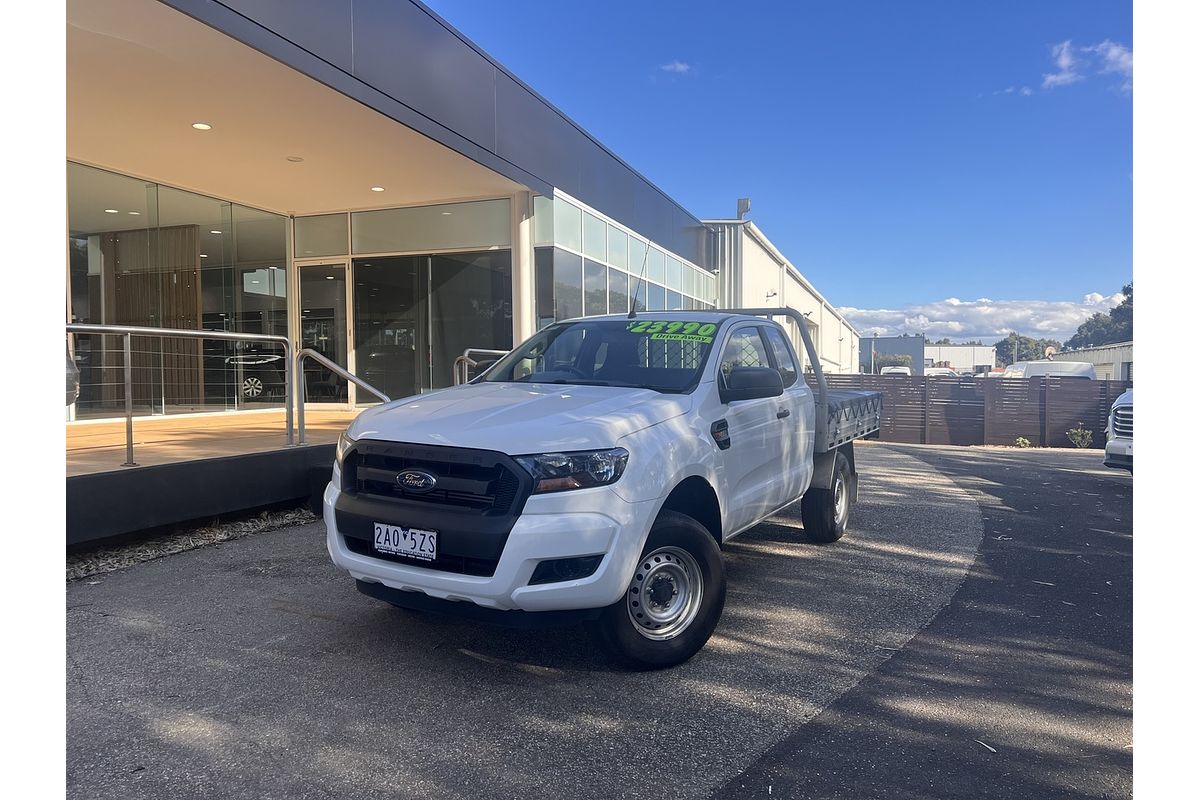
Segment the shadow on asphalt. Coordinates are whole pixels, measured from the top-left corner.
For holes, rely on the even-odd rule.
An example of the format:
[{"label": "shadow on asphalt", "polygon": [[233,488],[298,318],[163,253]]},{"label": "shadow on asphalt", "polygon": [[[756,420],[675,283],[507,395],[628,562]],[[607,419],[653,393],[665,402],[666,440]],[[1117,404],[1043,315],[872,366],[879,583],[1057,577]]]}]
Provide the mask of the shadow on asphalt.
[{"label": "shadow on asphalt", "polygon": [[950,605],[894,658],[713,795],[724,798],[779,796],[867,798],[1050,797],[1129,797],[1131,785],[1132,484],[1129,475],[1099,467],[1097,454],[911,448],[895,449],[921,459],[969,490],[982,509],[985,533],[977,561]]}]

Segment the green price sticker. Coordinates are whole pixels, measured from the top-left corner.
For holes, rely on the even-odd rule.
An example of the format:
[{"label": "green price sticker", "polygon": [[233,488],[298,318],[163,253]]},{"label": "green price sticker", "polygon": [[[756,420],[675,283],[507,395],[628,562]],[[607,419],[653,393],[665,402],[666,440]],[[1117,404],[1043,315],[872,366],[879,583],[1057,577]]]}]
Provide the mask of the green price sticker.
[{"label": "green price sticker", "polygon": [[[709,323],[651,320],[639,320],[628,324],[628,331],[636,333],[649,333],[653,339],[666,339],[660,334],[668,334],[672,336],[698,337],[706,343],[711,343],[713,335],[717,328],[717,324]],[[693,340],[685,338],[672,340],[684,341]]]}]

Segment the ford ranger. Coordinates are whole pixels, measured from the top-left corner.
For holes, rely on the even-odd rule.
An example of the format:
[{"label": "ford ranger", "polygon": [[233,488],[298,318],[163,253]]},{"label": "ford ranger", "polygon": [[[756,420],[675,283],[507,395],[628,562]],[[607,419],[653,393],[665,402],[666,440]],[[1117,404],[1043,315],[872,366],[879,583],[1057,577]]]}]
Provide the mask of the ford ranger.
[{"label": "ford ranger", "polygon": [[[446,612],[518,626],[585,620],[609,651],[633,668],[659,668],[683,662],[703,647],[720,620],[727,584],[720,549],[729,540],[799,500],[804,532],[814,542],[834,542],[844,534],[857,493],[853,441],[879,428],[880,393],[828,390],[802,314],[788,308],[727,311],[644,312],[636,317],[594,317],[553,323],[511,351],[468,384],[385,403],[360,414],[339,440],[333,474],[322,498],[328,549],[335,564],[349,572],[362,593],[401,607]],[[810,389],[802,363],[782,327],[770,316],[789,316],[797,321],[815,383]]]}]

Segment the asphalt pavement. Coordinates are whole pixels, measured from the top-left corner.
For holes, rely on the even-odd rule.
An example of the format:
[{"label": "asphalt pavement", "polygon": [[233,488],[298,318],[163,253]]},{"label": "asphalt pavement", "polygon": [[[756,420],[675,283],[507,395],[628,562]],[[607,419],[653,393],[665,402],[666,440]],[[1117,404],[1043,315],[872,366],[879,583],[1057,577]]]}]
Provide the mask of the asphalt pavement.
[{"label": "asphalt pavement", "polygon": [[726,546],[730,593],[723,618],[709,645],[687,664],[659,673],[627,673],[610,666],[581,629],[518,633],[399,610],[362,596],[328,560],[321,523],[234,540],[68,584],[67,783],[70,797],[435,797],[460,798],[1057,796],[1075,784],[1088,797],[1128,795],[1130,530],[1128,477],[1082,467],[1081,455],[964,453],[873,444],[860,449],[861,495],[848,536],[836,545],[809,545],[800,536],[798,513],[784,513]]},{"label": "asphalt pavement", "polygon": [[1132,482],[1130,473],[1104,468],[1099,451],[1031,451],[890,446],[918,458],[966,489],[981,508],[985,533],[973,568],[947,608],[890,660],[712,795],[721,798],[973,798],[1129,798],[1132,794]]}]

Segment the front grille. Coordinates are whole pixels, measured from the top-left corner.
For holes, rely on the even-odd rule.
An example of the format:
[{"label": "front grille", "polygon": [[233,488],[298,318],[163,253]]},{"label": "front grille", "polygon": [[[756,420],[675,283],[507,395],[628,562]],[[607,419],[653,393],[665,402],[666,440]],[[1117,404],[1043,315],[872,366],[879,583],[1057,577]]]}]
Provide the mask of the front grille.
[{"label": "front grille", "polygon": [[347,548],[357,554],[406,565],[473,576],[490,577],[494,575],[498,560],[443,554],[433,560],[423,560],[375,551],[370,541],[349,536],[343,536]]},{"label": "front grille", "polygon": [[1118,406],[1113,412],[1113,430],[1114,436],[1125,438],[1133,438],[1133,406]]},{"label": "front grille", "polygon": [[[351,552],[377,559],[428,569],[477,576],[493,576],[508,537],[533,488],[533,477],[509,456],[498,452],[464,448],[360,439],[343,458],[342,491],[335,505],[336,524]],[[395,525],[438,532],[438,559],[430,561],[374,552],[374,529],[377,524]],[[436,478],[434,489],[424,492],[403,489],[396,479],[404,470],[418,470]]]},{"label": "front grille", "polygon": [[[429,447],[418,453],[402,447],[395,447],[380,443],[362,442],[347,457],[344,469],[343,485],[348,491],[365,496],[401,500],[407,503],[454,507],[483,514],[510,514],[520,492],[521,482],[511,467],[496,459],[441,458]],[[408,468],[431,473],[438,480],[433,491],[419,493],[404,490],[397,482],[397,475]]]}]

